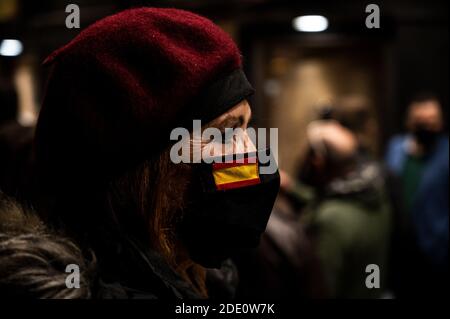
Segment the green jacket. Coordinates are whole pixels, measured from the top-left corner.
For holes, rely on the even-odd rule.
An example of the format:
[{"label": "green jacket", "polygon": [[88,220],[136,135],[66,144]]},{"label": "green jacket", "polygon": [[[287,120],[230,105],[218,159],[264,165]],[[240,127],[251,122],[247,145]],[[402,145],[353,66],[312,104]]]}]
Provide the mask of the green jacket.
[{"label": "green jacket", "polygon": [[[330,296],[340,298],[379,298],[386,284],[387,266],[387,260],[391,229],[391,211],[384,190],[384,186],[378,170],[372,166],[372,175],[361,172],[344,180],[336,181],[330,184],[324,196],[315,199],[307,207],[303,217],[317,253]],[[366,267],[371,264],[379,265],[380,275],[380,289],[374,288],[370,289],[366,287],[366,278],[371,273],[366,273]]]}]

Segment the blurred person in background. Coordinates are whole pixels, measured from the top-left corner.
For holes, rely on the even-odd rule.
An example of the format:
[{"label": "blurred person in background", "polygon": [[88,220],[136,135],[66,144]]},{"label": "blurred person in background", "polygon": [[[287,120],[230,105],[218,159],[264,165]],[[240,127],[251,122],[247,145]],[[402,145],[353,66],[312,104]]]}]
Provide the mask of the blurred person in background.
[{"label": "blurred person in background", "polygon": [[366,96],[355,94],[350,94],[339,97],[333,107],[324,108],[321,116],[325,119],[334,119],[354,134],[358,142],[358,149],[357,162],[364,163],[376,167],[380,174],[379,178],[384,180],[386,193],[391,207],[392,225],[391,237],[389,253],[389,271],[387,277],[387,285],[389,293],[393,296],[398,296],[402,294],[405,288],[408,289],[403,279],[409,278],[409,270],[405,269],[405,261],[409,253],[408,249],[411,245],[411,234],[408,221],[405,217],[404,210],[402,203],[398,200],[401,195],[398,178],[387,169],[384,164],[378,160],[378,145],[379,131],[376,116],[371,106],[371,102]]},{"label": "blurred person in background", "polygon": [[399,178],[402,192],[397,198],[403,204],[406,216],[412,226],[414,237],[408,245],[413,246],[417,240],[418,252],[412,248],[404,247],[411,252],[404,266],[414,270],[410,277],[404,278],[403,282],[411,293],[427,296],[440,294],[443,290],[447,290],[448,274],[448,253],[449,215],[448,203],[449,145],[448,137],[443,130],[444,126],[442,110],[439,100],[433,93],[421,93],[413,98],[409,106],[406,122],[408,133],[393,137],[387,148],[386,163],[391,172]]},{"label": "blurred person in background", "polygon": [[374,157],[377,152],[377,143],[376,138],[378,135],[378,128],[376,118],[369,99],[363,95],[351,94],[349,95],[344,95],[337,99],[336,103],[337,104],[330,108],[328,117],[335,120],[348,129],[353,132],[357,139],[359,152],[361,156]]},{"label": "blurred person in background", "polygon": [[[324,278],[327,297],[348,298],[380,298],[385,288],[385,279],[388,272],[387,262],[391,229],[391,210],[385,192],[385,186],[378,164],[358,160],[358,141],[354,134],[332,119],[312,122],[307,129],[309,147],[307,155],[300,169],[299,180],[314,190],[314,197],[305,208],[302,215],[302,221],[305,225],[308,236],[319,259]],[[368,264],[378,264],[381,274],[381,289],[368,289],[365,284],[367,274],[365,270]]]}]

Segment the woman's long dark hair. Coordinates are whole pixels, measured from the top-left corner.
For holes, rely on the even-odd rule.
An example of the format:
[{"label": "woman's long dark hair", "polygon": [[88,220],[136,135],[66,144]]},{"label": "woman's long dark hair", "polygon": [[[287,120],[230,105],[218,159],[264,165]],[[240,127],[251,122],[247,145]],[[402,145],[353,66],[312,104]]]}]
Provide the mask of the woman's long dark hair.
[{"label": "woman's long dark hair", "polygon": [[89,183],[89,178],[83,182],[77,180],[64,182],[64,186],[48,185],[43,189],[46,193],[40,196],[46,199],[40,209],[47,221],[55,227],[62,229],[76,239],[82,247],[92,248],[97,255],[101,265],[102,251],[109,249],[123,236],[131,236],[141,244],[146,246],[160,254],[171,268],[177,272],[184,280],[191,284],[194,290],[201,296],[206,297],[208,293],[205,286],[206,270],[191,260],[177,233],[177,226],[182,217],[187,191],[191,177],[191,169],[188,165],[172,163],[169,156],[171,148],[167,147],[164,151],[157,156],[131,168],[106,183]]}]

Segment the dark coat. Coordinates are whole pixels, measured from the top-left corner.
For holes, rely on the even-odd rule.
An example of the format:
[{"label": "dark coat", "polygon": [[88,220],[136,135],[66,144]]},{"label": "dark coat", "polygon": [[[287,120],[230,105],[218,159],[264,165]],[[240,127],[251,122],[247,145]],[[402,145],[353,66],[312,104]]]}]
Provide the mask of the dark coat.
[{"label": "dark coat", "polygon": [[199,299],[200,297],[193,291],[192,287],[170,268],[160,255],[150,249],[145,248],[134,240],[129,238],[124,240],[117,246],[116,255],[100,255],[98,258],[99,262],[98,275],[94,287],[94,297],[101,299],[161,299],[165,300],[188,299]]},{"label": "dark coat", "polygon": [[[190,299],[202,299],[189,284],[174,271],[169,266],[159,254],[138,244],[136,240],[128,239],[118,246],[117,258],[108,258],[99,262],[98,276],[94,288],[94,297],[101,299],[158,299],[167,300]],[[221,269],[206,269],[206,282],[209,298],[218,299],[230,299],[234,297],[237,284],[237,270],[231,260],[226,260]]]}]

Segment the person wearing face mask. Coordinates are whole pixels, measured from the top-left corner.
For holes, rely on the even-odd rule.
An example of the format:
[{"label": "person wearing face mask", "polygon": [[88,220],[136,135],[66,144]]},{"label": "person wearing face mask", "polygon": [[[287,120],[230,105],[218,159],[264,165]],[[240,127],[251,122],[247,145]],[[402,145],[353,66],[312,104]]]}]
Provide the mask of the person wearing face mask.
[{"label": "person wearing face mask", "polygon": [[[230,256],[256,246],[268,220],[279,186],[278,171],[263,175],[262,153],[247,141],[240,161],[223,156],[238,155],[235,147],[210,155],[227,161],[218,162],[178,163],[171,156],[171,132],[176,128],[191,128],[194,120],[201,120],[204,128],[241,128],[244,136],[252,113],[247,98],[254,92],[243,72],[240,52],[229,36],[207,19],[187,11],[172,9],[141,8],[127,10],[101,20],[84,30],[72,41],[49,56],[44,63],[52,68],[37,126],[35,141],[35,165],[37,191],[36,207],[47,222],[71,236],[81,248],[94,251],[98,264],[98,283],[93,295],[99,298],[205,298],[215,294],[208,290],[209,268],[219,269]],[[205,141],[193,137],[190,144],[205,147]]]},{"label": "person wearing face mask", "polygon": [[411,263],[416,264],[416,292],[418,286],[423,287],[418,289],[424,295],[436,294],[445,289],[448,279],[448,188],[449,160],[449,144],[448,137],[443,131],[443,117],[440,102],[435,95],[428,93],[421,93],[411,100],[408,110],[406,125],[408,134],[393,137],[388,146],[386,156],[386,163],[391,172],[399,179],[403,195],[400,199],[403,203],[406,216],[410,222],[414,239],[417,243],[418,251],[411,259]]}]

